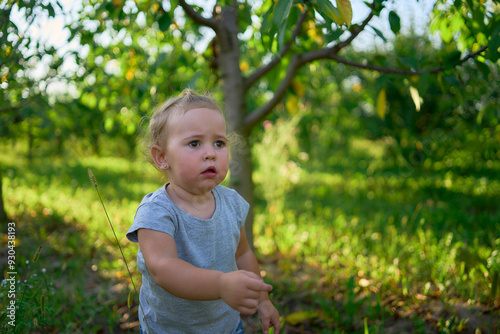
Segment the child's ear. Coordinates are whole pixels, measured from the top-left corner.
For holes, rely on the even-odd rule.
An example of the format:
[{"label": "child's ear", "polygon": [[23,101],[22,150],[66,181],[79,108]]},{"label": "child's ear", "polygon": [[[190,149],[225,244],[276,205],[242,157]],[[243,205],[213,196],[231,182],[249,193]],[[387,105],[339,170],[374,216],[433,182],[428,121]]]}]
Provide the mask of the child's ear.
[{"label": "child's ear", "polygon": [[170,167],[169,166],[165,158],[165,155],[162,148],[157,145],[155,145],[151,147],[151,153],[153,160],[155,164],[159,169],[166,170]]}]

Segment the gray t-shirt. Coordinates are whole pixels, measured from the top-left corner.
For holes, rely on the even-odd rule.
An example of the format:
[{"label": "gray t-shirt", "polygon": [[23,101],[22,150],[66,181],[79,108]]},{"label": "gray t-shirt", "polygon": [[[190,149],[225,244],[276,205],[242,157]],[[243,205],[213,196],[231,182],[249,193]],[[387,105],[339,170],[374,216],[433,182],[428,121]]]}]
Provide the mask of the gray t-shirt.
[{"label": "gray t-shirt", "polygon": [[[138,242],[137,230],[143,228],[155,230],[169,234],[174,238],[179,258],[201,268],[229,272],[238,270],[235,258],[235,254],[240,238],[240,230],[243,226],[250,206],[236,191],[222,186],[218,186],[212,190],[215,199],[216,209],[211,219],[200,219],[190,215],[177,206],[169,197],[166,191],[166,185],[156,191],[145,196],[139,206],[132,225],[127,233],[127,238],[133,242]],[[211,301],[194,301],[179,298],[169,293],[155,283],[149,272],[140,249],[137,256],[138,269],[142,274],[142,286],[140,292],[140,302],[143,310],[139,310],[139,317],[143,333],[149,333],[148,326],[151,333],[230,333],[239,324],[240,314],[225,303],[222,299]]]}]

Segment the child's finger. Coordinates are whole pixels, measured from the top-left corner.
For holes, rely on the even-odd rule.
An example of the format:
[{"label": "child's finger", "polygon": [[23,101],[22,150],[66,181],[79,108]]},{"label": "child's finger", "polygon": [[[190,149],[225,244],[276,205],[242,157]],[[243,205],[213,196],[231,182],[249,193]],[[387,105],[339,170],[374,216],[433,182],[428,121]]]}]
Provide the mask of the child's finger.
[{"label": "child's finger", "polygon": [[281,325],[281,324],[278,313],[277,315],[276,313],[271,319],[271,326],[274,327],[274,333],[279,333]]},{"label": "child's finger", "polygon": [[246,295],[247,298],[251,298],[257,300],[261,295],[261,291],[259,290],[249,289],[246,294]]},{"label": "child's finger", "polygon": [[258,309],[256,308],[258,307],[253,308],[251,307],[241,306],[237,308],[237,312],[238,311],[242,314],[247,315],[251,315],[256,313]]},{"label": "child's finger", "polygon": [[259,279],[251,279],[253,280],[249,282],[247,286],[250,289],[256,291],[272,291],[273,287],[271,285],[264,283],[265,282]]},{"label": "child's finger", "polygon": [[263,333],[266,334],[269,332],[270,324],[270,317],[261,317],[261,320],[260,318],[262,325]]}]

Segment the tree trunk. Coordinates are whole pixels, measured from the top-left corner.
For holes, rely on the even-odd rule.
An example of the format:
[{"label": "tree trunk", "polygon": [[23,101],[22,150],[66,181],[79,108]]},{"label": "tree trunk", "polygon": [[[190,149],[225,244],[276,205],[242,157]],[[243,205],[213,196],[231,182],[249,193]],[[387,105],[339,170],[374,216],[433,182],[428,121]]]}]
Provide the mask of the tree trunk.
[{"label": "tree trunk", "polygon": [[2,172],[0,167],[0,222],[8,222],[8,218],[7,214],[5,210],[3,199],[3,195],[2,178]]},{"label": "tree trunk", "polygon": [[253,229],[254,211],[253,213],[254,203],[254,186],[252,178],[253,167],[250,146],[246,137],[245,138],[245,147],[243,148],[236,147],[231,149],[231,158],[230,167],[231,177],[230,181],[231,185],[250,205],[250,210],[246,220],[245,229],[249,243],[253,249],[254,246]]},{"label": "tree trunk", "polygon": [[230,184],[250,205],[250,210],[246,220],[245,229],[250,246],[254,248],[253,237],[253,225],[254,187],[252,179],[252,162],[250,146],[248,142],[249,133],[244,131],[244,119],[247,113],[245,102],[245,87],[244,80],[239,65],[239,60],[240,56],[239,49],[237,18],[237,6],[230,6],[224,8],[221,14],[221,20],[217,34],[220,50],[218,61],[218,65],[221,76],[224,99],[224,107],[228,124],[228,129],[230,133],[235,133],[243,139],[244,145],[235,144],[231,146],[230,179]]}]

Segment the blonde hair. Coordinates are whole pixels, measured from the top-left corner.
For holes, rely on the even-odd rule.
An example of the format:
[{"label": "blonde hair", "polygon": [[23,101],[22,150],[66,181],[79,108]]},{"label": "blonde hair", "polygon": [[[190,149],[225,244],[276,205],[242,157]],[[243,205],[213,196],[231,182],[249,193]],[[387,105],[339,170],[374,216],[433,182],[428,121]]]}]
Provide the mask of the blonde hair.
[{"label": "blonde hair", "polygon": [[183,114],[192,109],[205,108],[217,111],[224,117],[224,114],[219,104],[215,99],[208,95],[200,95],[189,89],[183,91],[176,97],[172,97],[154,109],[153,114],[150,119],[148,130],[144,137],[145,148],[148,153],[154,145],[162,146],[167,138],[169,133],[169,123],[173,116]]}]

